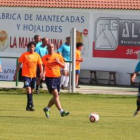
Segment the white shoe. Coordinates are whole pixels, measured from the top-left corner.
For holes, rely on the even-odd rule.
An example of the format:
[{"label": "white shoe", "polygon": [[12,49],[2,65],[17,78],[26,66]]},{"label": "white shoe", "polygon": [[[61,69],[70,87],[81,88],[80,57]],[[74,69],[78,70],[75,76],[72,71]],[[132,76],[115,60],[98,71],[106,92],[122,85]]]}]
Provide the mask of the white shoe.
[{"label": "white shoe", "polygon": [[133,117],[137,117],[137,116],[139,112],[139,111],[136,110],[133,115]]}]

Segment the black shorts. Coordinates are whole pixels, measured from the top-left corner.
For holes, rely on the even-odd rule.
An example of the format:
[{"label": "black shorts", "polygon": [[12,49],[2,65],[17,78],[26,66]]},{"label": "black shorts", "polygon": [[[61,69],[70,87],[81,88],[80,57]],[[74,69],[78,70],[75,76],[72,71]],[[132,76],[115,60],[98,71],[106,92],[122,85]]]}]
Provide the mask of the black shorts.
[{"label": "black shorts", "polygon": [[36,82],[36,78],[24,77],[23,78],[24,84],[24,88],[31,87],[33,90],[35,88]]},{"label": "black shorts", "polygon": [[45,82],[49,92],[51,93],[53,90],[57,89],[58,93],[60,93],[60,83],[61,79],[60,81],[61,77],[54,78],[50,77],[46,77],[45,80]]}]

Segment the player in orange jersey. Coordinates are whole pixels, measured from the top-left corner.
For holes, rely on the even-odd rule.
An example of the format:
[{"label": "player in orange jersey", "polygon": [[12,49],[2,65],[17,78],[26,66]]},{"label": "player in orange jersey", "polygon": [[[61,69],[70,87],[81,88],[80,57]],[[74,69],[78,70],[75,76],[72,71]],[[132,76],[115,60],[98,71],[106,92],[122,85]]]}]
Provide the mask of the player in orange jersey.
[{"label": "player in orange jersey", "polygon": [[19,63],[14,76],[14,80],[16,79],[17,73],[19,70],[22,64],[23,64],[22,73],[22,74],[24,81],[24,87],[26,88],[27,94],[27,103],[26,110],[29,111],[34,111],[35,109],[34,110],[33,99],[33,89],[35,88],[36,80],[36,75],[37,65],[39,65],[40,71],[40,75],[42,78],[43,74],[42,61],[40,56],[35,51],[34,53],[35,48],[35,44],[34,42],[30,42],[28,45],[28,51],[22,54],[19,59]]},{"label": "player in orange jersey", "polygon": [[43,77],[45,77],[45,82],[47,86],[48,90],[53,96],[50,100],[47,106],[47,107],[44,108],[44,110],[46,117],[49,117],[50,113],[50,110],[51,106],[55,104],[57,108],[60,112],[61,116],[66,116],[70,113],[65,111],[64,111],[61,106],[60,100],[59,99],[60,89],[60,85],[61,77],[60,68],[64,68],[64,58],[59,54],[54,52],[54,45],[52,43],[47,45],[48,53],[49,54],[45,55],[42,59],[45,71],[44,72]]},{"label": "player in orange jersey", "polygon": [[83,43],[79,42],[77,43],[76,44],[76,88],[80,88],[78,84],[80,71],[80,62],[83,62],[83,58],[81,58],[81,51],[83,47]]}]

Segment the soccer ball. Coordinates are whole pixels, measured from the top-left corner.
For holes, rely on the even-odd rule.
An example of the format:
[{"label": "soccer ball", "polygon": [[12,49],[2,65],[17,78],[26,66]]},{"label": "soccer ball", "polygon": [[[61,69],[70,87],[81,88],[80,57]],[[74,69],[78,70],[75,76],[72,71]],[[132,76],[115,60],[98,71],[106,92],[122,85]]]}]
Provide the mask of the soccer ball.
[{"label": "soccer ball", "polygon": [[89,118],[90,122],[93,122],[91,123],[99,121],[99,115],[93,112],[93,113],[90,114]]}]

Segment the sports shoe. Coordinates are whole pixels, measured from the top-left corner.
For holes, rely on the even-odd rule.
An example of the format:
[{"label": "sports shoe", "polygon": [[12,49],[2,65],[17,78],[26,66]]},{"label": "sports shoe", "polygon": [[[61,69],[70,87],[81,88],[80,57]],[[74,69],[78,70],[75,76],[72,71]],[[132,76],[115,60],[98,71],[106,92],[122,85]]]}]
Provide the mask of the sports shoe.
[{"label": "sports shoe", "polygon": [[26,111],[35,111],[35,108],[33,107],[26,107]]},{"label": "sports shoe", "polygon": [[64,89],[64,86],[62,84],[61,89]]},{"label": "sports shoe", "polygon": [[64,87],[63,90],[69,90],[69,87]]},{"label": "sports shoe", "polygon": [[45,115],[48,119],[50,115],[50,110],[49,112],[46,108],[43,109],[45,113]]},{"label": "sports shoe", "polygon": [[134,117],[138,117],[137,116],[139,112],[139,111],[136,110],[133,115]]},{"label": "sports shoe", "polygon": [[69,115],[69,112],[65,111],[64,110],[61,114],[62,117],[65,116]]},{"label": "sports shoe", "polygon": [[43,88],[43,85],[41,83],[40,88]]},{"label": "sports shoe", "polygon": [[76,85],[76,88],[80,88],[80,86],[78,85]]},{"label": "sports shoe", "polygon": [[29,111],[30,109],[30,107],[26,107],[26,111]]},{"label": "sports shoe", "polygon": [[39,90],[36,90],[36,94],[39,94]]}]

